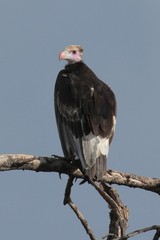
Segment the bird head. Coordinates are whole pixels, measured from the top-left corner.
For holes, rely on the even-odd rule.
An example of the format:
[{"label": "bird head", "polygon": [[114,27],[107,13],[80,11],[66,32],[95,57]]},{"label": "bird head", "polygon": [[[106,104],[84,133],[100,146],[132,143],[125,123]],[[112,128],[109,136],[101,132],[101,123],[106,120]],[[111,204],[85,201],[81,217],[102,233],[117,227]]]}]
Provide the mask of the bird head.
[{"label": "bird head", "polygon": [[68,64],[73,64],[77,62],[82,61],[83,50],[82,47],[81,47],[78,45],[70,45],[64,49],[59,55],[59,60],[64,60],[68,61]]}]

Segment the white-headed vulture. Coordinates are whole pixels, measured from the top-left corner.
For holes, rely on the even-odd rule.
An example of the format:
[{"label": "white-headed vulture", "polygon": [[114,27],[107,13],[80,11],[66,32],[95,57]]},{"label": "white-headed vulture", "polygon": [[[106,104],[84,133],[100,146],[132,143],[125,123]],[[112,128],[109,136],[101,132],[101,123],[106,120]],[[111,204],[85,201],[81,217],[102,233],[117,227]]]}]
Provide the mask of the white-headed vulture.
[{"label": "white-headed vulture", "polygon": [[70,45],[63,50],[59,55],[59,60],[67,60],[68,63],[63,70],[60,71],[57,77],[54,94],[56,119],[61,143],[65,158],[72,160],[70,161],[80,160],[81,164],[81,168],[85,176],[88,176],[90,180],[94,178],[98,180],[102,178],[106,171],[106,159],[108,155],[109,147],[115,130],[116,120],[116,101],[115,96],[111,88],[99,79],[95,74],[82,60],[83,49],[77,45]]}]

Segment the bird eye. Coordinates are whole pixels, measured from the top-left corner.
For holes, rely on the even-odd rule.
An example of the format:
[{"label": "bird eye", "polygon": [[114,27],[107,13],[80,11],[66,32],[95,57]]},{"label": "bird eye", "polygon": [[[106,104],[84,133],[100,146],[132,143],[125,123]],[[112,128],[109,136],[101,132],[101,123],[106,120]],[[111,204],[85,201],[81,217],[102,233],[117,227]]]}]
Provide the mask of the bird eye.
[{"label": "bird eye", "polygon": [[72,53],[75,54],[76,54],[76,50],[73,50]]}]

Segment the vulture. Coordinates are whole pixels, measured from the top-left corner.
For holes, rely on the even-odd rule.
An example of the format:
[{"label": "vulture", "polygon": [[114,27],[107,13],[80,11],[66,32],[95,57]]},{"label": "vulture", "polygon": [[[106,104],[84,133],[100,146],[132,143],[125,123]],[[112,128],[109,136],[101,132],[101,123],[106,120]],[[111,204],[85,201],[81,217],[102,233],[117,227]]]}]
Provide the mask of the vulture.
[{"label": "vulture", "polygon": [[55,113],[58,131],[63,151],[65,158],[70,160],[71,162],[76,161],[80,161],[81,170],[86,177],[90,179],[100,180],[106,172],[106,163],[111,142],[114,134],[116,122],[116,99],[114,94],[110,87],[98,78],[95,74],[82,60],[83,48],[78,45],[70,45],[63,50],[59,55],[59,60],[67,60],[67,65],[59,73],[55,85],[54,95]]}]

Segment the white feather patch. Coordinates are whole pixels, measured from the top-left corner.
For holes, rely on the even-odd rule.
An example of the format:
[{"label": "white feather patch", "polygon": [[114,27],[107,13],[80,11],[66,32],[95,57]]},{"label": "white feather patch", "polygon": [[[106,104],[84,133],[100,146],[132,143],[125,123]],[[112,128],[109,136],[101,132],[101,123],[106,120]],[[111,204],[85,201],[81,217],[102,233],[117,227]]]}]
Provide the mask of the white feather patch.
[{"label": "white feather patch", "polygon": [[117,117],[113,116],[113,122],[112,133],[116,132],[115,131],[116,123],[116,118]]},{"label": "white feather patch", "polygon": [[103,138],[99,136],[96,136],[92,133],[90,133],[90,134],[84,137],[83,137],[82,141],[82,145],[84,157],[86,161],[87,166],[82,166],[86,169],[90,168],[96,163],[96,159],[102,154],[102,155],[106,155],[106,157],[108,156],[109,148],[109,138]]}]

